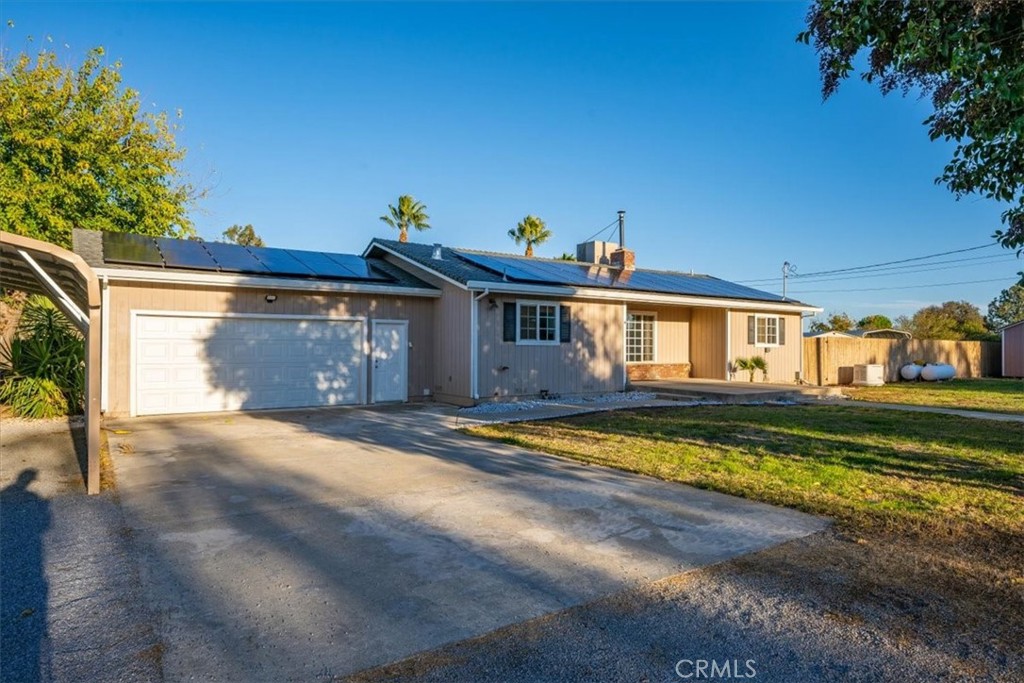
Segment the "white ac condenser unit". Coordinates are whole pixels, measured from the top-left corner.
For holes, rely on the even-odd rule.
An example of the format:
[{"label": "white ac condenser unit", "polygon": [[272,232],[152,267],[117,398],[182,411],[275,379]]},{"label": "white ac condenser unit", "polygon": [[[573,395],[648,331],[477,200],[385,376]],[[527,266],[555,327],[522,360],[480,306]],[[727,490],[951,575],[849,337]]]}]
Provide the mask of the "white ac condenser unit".
[{"label": "white ac condenser unit", "polygon": [[884,379],[884,369],[882,364],[860,364],[854,366],[853,384],[857,386],[881,386],[885,384]]}]

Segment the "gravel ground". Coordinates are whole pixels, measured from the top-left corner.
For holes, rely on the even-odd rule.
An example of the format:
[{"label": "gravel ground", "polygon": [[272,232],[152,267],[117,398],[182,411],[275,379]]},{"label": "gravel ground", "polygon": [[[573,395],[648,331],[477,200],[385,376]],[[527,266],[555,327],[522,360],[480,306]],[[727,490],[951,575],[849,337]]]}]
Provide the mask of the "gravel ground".
[{"label": "gravel ground", "polygon": [[152,628],[152,616],[142,605],[141,587],[134,553],[119,504],[110,493],[87,498],[75,458],[75,440],[82,441],[80,422],[69,430],[68,421],[26,422],[5,418],[0,433],[0,580],[0,681],[160,681],[160,647]]},{"label": "gravel ground", "polygon": [[[939,595],[898,595],[883,584],[864,586],[859,545],[835,531],[828,531],[704,570],[696,571],[593,603],[514,626],[350,677],[350,681],[435,681],[439,682],[534,681],[669,681],[740,678],[791,683],[833,681],[1019,681],[1024,662],[1018,640],[1015,648],[974,625]],[[710,675],[712,660],[718,668],[719,676],[697,676],[701,659]],[[1002,634],[1013,642],[1021,628],[1019,621]],[[731,676],[720,675],[727,664]]]}]

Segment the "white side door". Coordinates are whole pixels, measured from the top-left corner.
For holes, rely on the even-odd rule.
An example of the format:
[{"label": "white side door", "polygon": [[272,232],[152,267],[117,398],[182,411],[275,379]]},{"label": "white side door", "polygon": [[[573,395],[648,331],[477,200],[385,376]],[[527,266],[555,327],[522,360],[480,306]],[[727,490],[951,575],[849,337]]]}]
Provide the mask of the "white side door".
[{"label": "white side door", "polygon": [[372,324],[372,388],[373,402],[389,402],[406,401],[408,396],[408,321],[396,321],[374,320]]}]

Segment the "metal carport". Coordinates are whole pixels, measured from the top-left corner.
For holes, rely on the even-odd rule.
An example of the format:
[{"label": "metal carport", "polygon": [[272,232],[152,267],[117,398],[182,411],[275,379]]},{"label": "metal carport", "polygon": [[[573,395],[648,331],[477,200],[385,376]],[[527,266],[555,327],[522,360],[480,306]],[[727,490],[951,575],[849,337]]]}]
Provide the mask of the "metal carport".
[{"label": "metal carport", "polygon": [[84,335],[86,364],[85,407],[87,455],[87,490],[89,494],[99,493],[100,405],[101,321],[100,314],[101,298],[98,277],[80,256],[53,244],[0,231],[0,287],[48,296],[54,303]]}]

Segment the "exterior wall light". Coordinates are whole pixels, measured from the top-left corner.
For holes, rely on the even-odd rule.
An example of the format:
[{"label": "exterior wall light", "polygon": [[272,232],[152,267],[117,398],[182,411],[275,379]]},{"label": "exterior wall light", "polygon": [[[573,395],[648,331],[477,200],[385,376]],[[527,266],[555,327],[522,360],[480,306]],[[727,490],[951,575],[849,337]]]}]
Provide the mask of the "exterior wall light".
[{"label": "exterior wall light", "polygon": [[269,304],[270,304],[274,303],[277,299],[278,298],[276,294],[267,294],[265,297],[265,301]]}]

